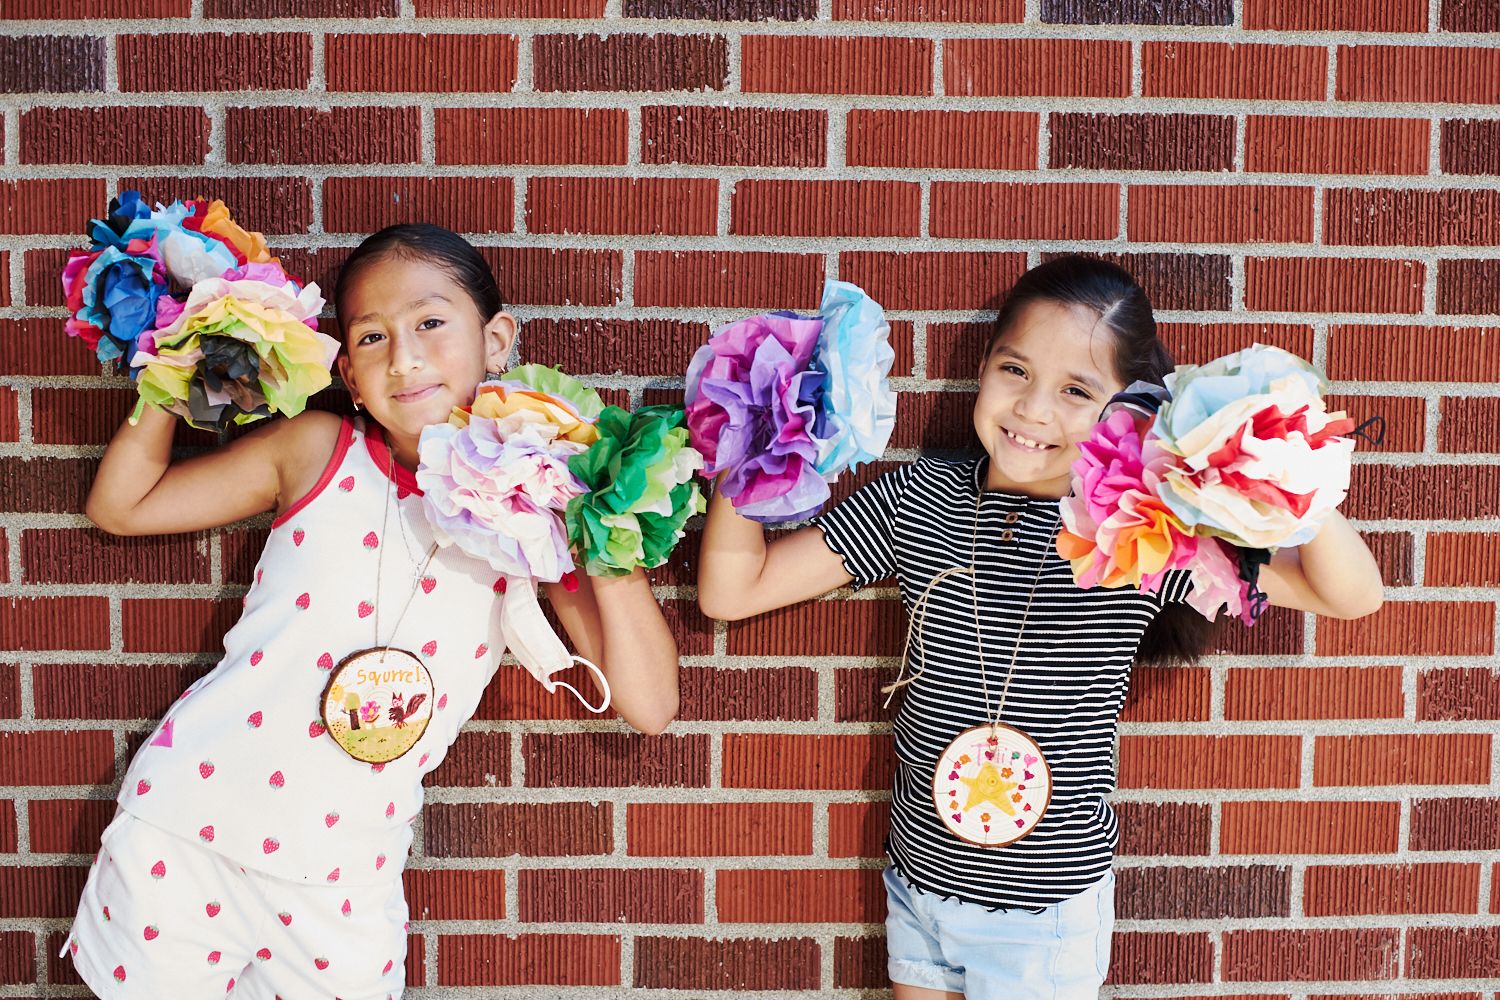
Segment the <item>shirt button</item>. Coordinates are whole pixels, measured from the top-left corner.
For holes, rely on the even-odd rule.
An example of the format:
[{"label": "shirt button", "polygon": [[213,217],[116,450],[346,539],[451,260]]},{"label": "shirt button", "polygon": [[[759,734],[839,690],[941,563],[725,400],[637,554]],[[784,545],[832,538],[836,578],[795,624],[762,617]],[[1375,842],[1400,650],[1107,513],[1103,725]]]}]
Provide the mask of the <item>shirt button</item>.
[{"label": "shirt button", "polygon": [[1014,523],[1019,520],[1019,514],[1015,512],[1011,512],[1007,514],[1005,519],[1007,523]]},{"label": "shirt button", "polygon": [[1009,529],[1006,529],[1002,531],[1000,538],[1004,541],[1010,541],[1013,537],[1013,531]]}]

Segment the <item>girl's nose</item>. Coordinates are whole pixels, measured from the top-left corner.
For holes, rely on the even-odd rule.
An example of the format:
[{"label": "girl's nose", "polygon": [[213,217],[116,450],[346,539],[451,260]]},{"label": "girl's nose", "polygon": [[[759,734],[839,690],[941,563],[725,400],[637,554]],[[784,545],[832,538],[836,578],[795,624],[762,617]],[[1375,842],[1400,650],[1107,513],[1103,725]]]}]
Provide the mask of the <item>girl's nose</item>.
[{"label": "girl's nose", "polygon": [[420,338],[401,333],[391,336],[390,361],[390,374],[394,376],[402,376],[421,369],[423,363],[421,353]]},{"label": "girl's nose", "polygon": [[1047,423],[1051,415],[1047,394],[1038,392],[1035,388],[1029,388],[1017,396],[1013,408],[1017,417],[1034,424],[1043,424]]}]

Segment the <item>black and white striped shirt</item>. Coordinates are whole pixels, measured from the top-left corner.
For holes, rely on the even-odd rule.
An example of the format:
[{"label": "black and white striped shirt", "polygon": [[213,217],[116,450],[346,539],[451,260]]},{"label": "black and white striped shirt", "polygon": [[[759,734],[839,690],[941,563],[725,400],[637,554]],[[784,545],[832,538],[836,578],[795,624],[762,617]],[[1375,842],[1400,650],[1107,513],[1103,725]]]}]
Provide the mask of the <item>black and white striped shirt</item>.
[{"label": "black and white striped shirt", "polygon": [[[1134,588],[1081,590],[1053,544],[1059,524],[1058,500],[979,490],[987,458],[961,463],[928,458],[888,474],[814,520],[859,587],[895,574],[908,614],[930,581],[946,568],[969,566],[978,507],[977,577],[952,574],[932,589],[919,635],[913,637],[912,664],[925,646],[926,673],[908,686],[895,726],[898,763],[888,849],[895,866],[917,888],[993,908],[1041,908],[1081,892],[1106,874],[1118,835],[1117,818],[1104,798],[1114,790],[1113,741],[1141,633],[1167,601],[1181,601],[1191,586],[1187,572],[1171,572],[1159,593],[1146,596]],[[1034,581],[1038,579],[1001,721],[1025,732],[1041,746],[1053,772],[1053,796],[1043,819],[1027,837],[1003,849],[972,846],[949,833],[936,816],[931,796],[932,771],[941,753],[961,731],[987,722],[976,632],[981,636],[991,705],[996,706]],[[980,624],[976,631],[974,604],[976,584]]]}]

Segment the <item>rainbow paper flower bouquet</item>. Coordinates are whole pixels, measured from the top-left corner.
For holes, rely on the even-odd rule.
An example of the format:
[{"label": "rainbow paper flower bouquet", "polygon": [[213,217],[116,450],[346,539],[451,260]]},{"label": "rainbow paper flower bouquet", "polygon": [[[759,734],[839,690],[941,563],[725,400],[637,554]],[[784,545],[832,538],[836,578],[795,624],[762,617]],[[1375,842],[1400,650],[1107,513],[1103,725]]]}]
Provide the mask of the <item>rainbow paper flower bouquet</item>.
[{"label": "rainbow paper flower bouquet", "polygon": [[130,419],[135,422],[146,404],[177,414],[196,428],[216,429],[257,420],[278,412],[292,417],[303,410],[309,395],[329,385],[339,342],[316,329],[324,302],[316,285],[303,286],[284,272],[259,233],[247,232],[234,222],[222,201],[179,201],[152,209],[132,190],[111,201],[108,220],[91,222],[91,249],[72,251],[61,277],[68,310],[67,332],[85,341],[103,363],[136,379],[141,399]]},{"label": "rainbow paper flower bouquet", "polygon": [[[1277,547],[1306,543],[1347,494],[1355,425],[1343,412],[1328,413],[1322,399],[1329,383],[1312,365],[1279,348],[1256,345],[1201,366],[1179,366],[1167,380],[1166,397],[1153,415],[1141,404],[1110,407],[1073,464],[1073,493],[1060,501],[1064,527],[1056,543],[1060,554],[1071,561],[1076,582],[1083,588],[1136,586],[1148,594],[1158,589],[1168,571],[1188,570],[1194,585],[1187,601],[1211,621],[1222,607],[1251,625],[1265,603],[1257,587],[1258,569]],[[1136,401],[1151,399],[1151,387],[1137,385],[1128,390]]]},{"label": "rainbow paper flower bouquet", "polygon": [[703,454],[706,479],[728,472],[719,487],[742,515],[761,522],[799,520],[814,514],[830,496],[829,485],[844,469],[880,458],[894,428],[896,401],[887,379],[895,357],[881,307],[851,283],[828,281],[817,317],[780,311],[751,317],[719,328],[693,358],[686,377],[686,420],[692,446]]}]

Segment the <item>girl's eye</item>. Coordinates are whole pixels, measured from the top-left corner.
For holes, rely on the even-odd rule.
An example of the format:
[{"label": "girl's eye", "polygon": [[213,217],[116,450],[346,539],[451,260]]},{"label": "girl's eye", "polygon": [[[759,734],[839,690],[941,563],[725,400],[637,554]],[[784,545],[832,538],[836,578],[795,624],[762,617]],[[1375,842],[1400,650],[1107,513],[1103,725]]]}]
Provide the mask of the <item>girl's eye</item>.
[{"label": "girl's eye", "polygon": [[382,338],[383,334],[376,332],[372,332],[363,335],[358,338],[357,343],[359,345],[371,344]]},{"label": "girl's eye", "polygon": [[430,330],[442,325],[443,320],[436,318],[430,318],[418,324],[417,329],[422,330]]},{"label": "girl's eye", "polygon": [[1092,395],[1082,388],[1074,386],[1075,387],[1070,387],[1065,391],[1085,400],[1092,400]]},{"label": "girl's eye", "polygon": [[1026,372],[1018,366],[1010,364],[1004,364],[1000,366],[1001,370],[1019,377],[1024,377]]}]

